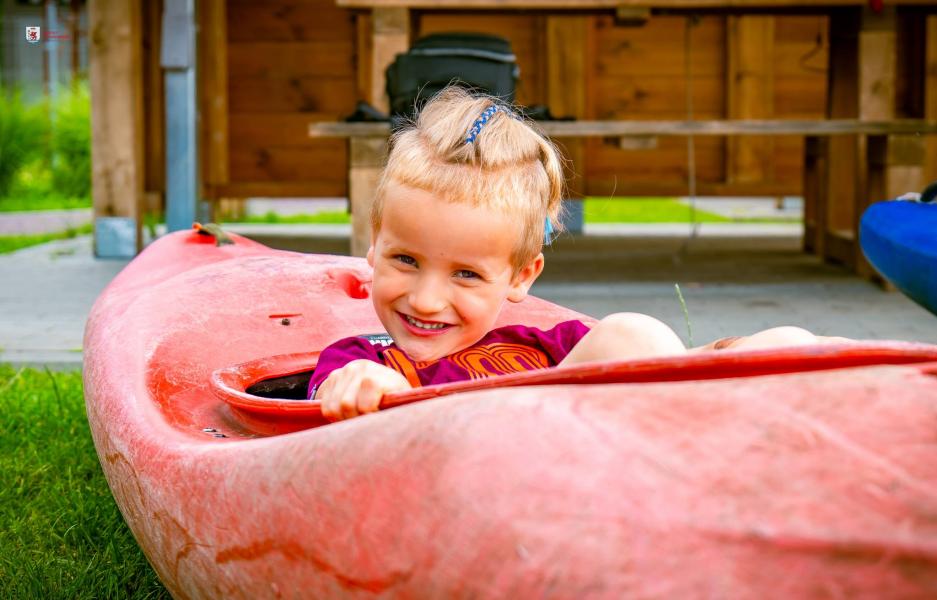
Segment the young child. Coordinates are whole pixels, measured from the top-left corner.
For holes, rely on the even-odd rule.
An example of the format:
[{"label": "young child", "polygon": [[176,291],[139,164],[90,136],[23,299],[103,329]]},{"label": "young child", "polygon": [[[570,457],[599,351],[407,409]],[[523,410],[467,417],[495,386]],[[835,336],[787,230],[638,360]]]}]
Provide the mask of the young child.
[{"label": "young child", "polygon": [[[450,86],[425,105],[414,125],[396,133],[371,213],[372,238],[367,260],[373,268],[372,295],[374,307],[390,339],[345,338],[324,349],[310,384],[310,398],[320,399],[324,416],[340,420],[376,410],[383,394],[427,385],[596,360],[631,359],[688,353],[678,336],[664,323],[643,314],[621,313],[608,316],[590,328],[578,321],[565,321],[546,331],[519,325],[492,329],[504,301],[521,302],[544,267],[543,246],[557,228],[564,186],[561,159],[555,147],[506,106],[493,99]],[[817,338],[801,328],[783,327],[724,342],[733,349],[816,343]],[[720,341],[694,351],[720,348]]]}]

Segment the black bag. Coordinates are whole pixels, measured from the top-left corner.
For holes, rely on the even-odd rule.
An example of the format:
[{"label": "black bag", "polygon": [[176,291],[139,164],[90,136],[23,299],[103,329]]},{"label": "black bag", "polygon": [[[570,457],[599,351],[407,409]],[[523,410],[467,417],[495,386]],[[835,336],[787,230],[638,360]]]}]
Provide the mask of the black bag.
[{"label": "black bag", "polygon": [[386,87],[388,95],[392,122],[395,127],[414,116],[427,100],[449,84],[457,84],[473,90],[490,94],[510,103],[514,102],[516,84],[519,77],[519,69],[509,41],[497,36],[473,33],[439,33],[420,38],[405,54],[399,54],[386,71]]}]

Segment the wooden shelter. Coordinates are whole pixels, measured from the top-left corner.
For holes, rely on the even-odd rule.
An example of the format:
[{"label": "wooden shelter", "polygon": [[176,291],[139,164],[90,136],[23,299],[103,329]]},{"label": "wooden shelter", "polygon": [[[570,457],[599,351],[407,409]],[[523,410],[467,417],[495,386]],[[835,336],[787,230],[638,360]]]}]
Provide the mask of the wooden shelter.
[{"label": "wooden shelter", "polygon": [[[548,105],[554,114],[574,116],[579,122],[547,125],[571,157],[570,188],[574,195],[687,195],[692,168],[697,195],[806,195],[807,249],[863,270],[855,242],[856,221],[867,202],[921,187],[937,169],[937,37],[937,2],[930,0],[836,0],[471,0],[458,2],[446,0],[205,0],[197,2],[200,178],[202,197],[214,201],[252,196],[350,196],[356,228],[354,253],[362,253],[363,219],[381,163],[386,127],[339,123],[361,99],[386,108],[382,70],[418,36],[441,31],[482,31],[509,38],[522,67],[517,102]],[[160,209],[165,185],[163,82],[160,60],[162,2],[92,0],[92,11],[92,85],[95,122],[95,205],[98,216],[139,217]],[[104,29],[120,35],[95,35]]]}]

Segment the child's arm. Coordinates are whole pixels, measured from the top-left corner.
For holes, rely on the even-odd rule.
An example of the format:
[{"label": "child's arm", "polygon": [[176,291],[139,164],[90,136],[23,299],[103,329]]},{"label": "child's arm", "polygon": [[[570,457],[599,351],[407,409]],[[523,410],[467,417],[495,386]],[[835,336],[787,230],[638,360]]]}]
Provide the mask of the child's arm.
[{"label": "child's arm", "polygon": [[398,372],[390,368],[365,359],[351,361],[341,368],[330,373],[327,378],[318,389],[316,396],[321,402],[322,414],[330,420],[341,420],[376,411],[383,395],[387,393],[411,389],[409,382]]},{"label": "child's arm", "polygon": [[649,316],[637,313],[615,313],[604,318],[593,326],[579,341],[559,364],[560,366],[593,361],[636,359],[686,354],[686,350],[679,338],[667,325]]}]

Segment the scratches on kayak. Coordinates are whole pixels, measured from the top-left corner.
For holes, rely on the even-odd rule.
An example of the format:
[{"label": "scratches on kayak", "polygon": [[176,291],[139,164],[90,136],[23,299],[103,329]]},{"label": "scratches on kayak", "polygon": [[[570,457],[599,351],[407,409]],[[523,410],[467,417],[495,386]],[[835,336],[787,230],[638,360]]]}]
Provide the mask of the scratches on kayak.
[{"label": "scratches on kayak", "polygon": [[272,552],[279,552],[289,560],[310,562],[323,573],[333,578],[345,588],[365,590],[376,593],[383,592],[394,586],[405,582],[410,579],[413,571],[393,571],[383,578],[363,579],[348,576],[321,558],[310,553],[307,548],[295,541],[272,539],[264,539],[245,546],[234,546],[220,550],[216,555],[215,559],[216,563],[221,564],[233,561],[256,560]]},{"label": "scratches on kayak", "polygon": [[198,543],[184,526],[166,510],[158,510],[152,514],[153,523],[156,524],[158,529],[165,532],[173,531],[173,535],[166,538],[182,542],[181,547],[175,554],[171,567],[172,577],[173,582],[178,580],[179,568],[180,563],[194,548],[203,547],[209,547],[209,544]]}]

